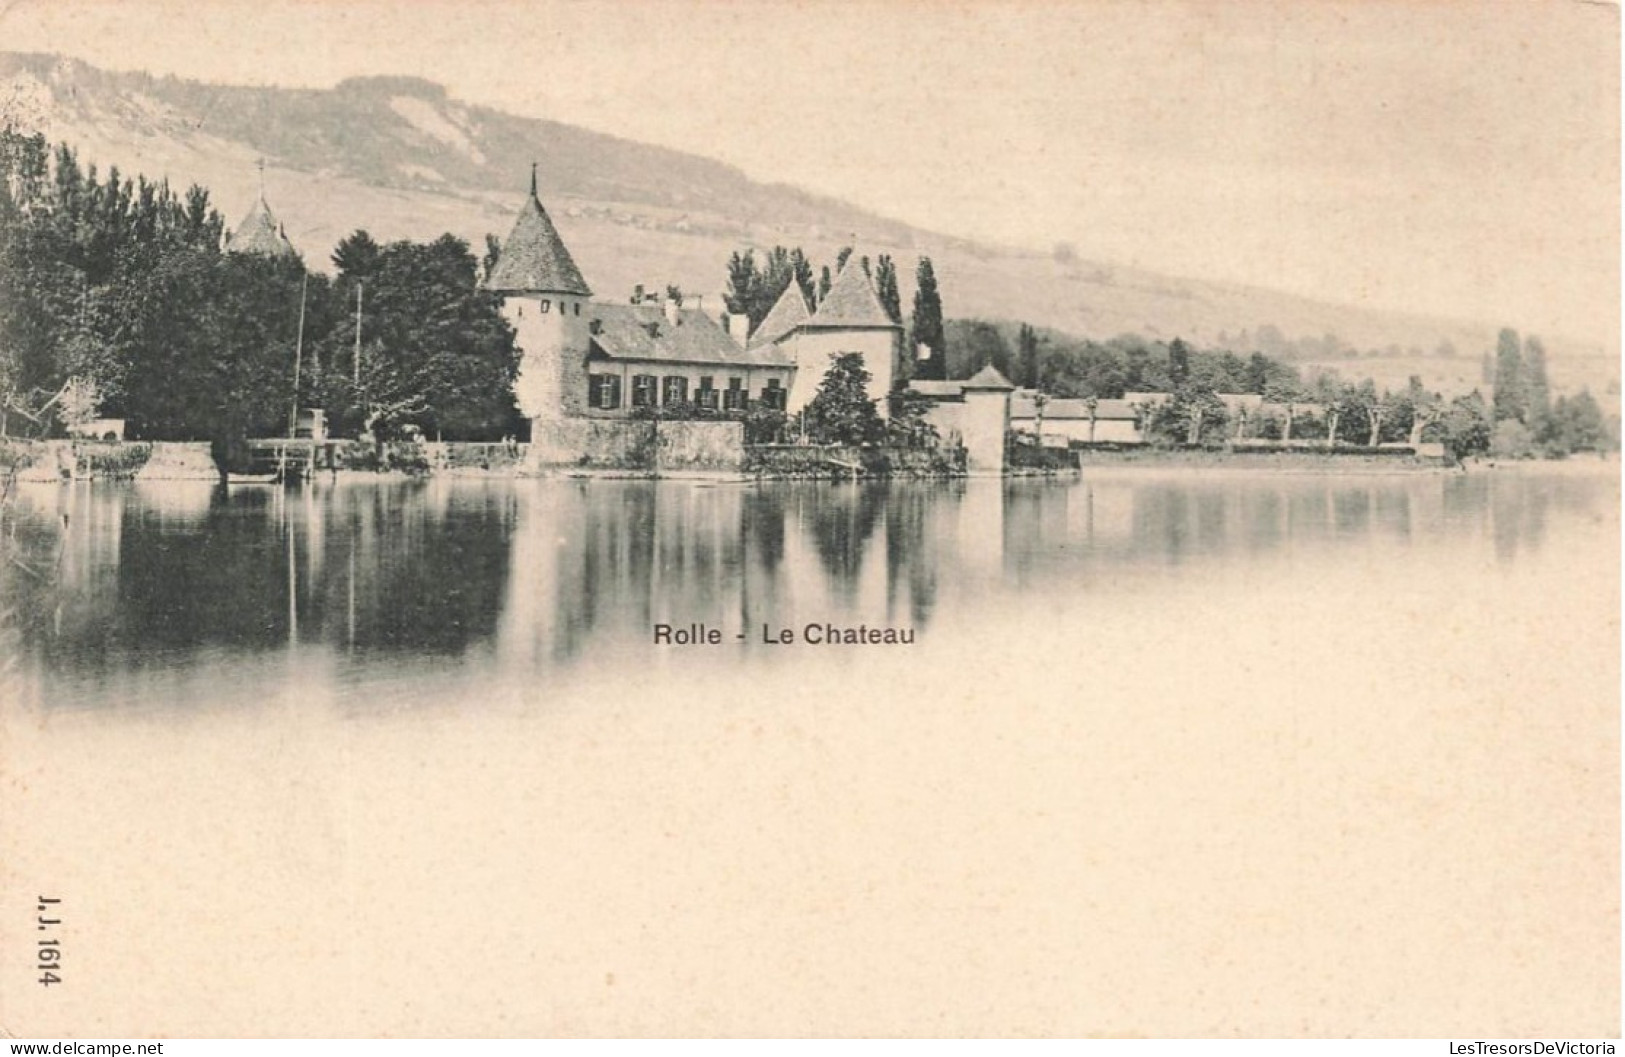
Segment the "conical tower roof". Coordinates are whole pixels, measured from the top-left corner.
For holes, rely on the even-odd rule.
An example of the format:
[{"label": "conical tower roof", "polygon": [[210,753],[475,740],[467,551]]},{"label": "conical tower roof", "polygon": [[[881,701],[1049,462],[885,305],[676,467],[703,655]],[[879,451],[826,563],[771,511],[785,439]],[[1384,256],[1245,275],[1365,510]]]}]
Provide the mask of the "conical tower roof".
[{"label": "conical tower roof", "polygon": [[232,252],[253,253],[274,257],[295,255],[295,251],[269,207],[263,194],[235,230],[227,244],[227,249]]},{"label": "conical tower roof", "polygon": [[854,260],[849,260],[834,282],[813,316],[805,325],[812,327],[875,327],[898,328],[887,314],[862,267]]},{"label": "conical tower roof", "polygon": [[750,337],[749,346],[755,347],[776,341],[809,319],[810,315],[798,281],[792,276],[790,281],[768,314]]},{"label": "conical tower roof", "polygon": [[501,244],[497,261],[486,281],[486,288],[494,292],[566,294],[588,298],[591,291],[537,196],[535,174],[533,169],[530,194],[519,214],[507,239]]}]

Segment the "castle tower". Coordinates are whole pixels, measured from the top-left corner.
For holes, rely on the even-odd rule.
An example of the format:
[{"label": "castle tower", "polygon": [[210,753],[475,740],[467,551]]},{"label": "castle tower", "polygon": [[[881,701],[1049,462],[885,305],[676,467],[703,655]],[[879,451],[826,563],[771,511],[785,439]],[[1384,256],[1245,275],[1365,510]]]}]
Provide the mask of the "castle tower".
[{"label": "castle tower", "polygon": [[888,317],[867,274],[856,259],[849,259],[812,317],[797,321],[786,337],[772,339],[793,356],[798,368],[787,406],[793,414],[813,398],[829,366],[831,356],[851,352],[861,353],[871,377],[867,395],[874,401],[882,401],[890,391],[899,370],[899,346],[902,328]]},{"label": "castle tower", "polygon": [[236,229],[228,236],[225,247],[229,252],[248,253],[271,257],[295,256],[296,251],[288,239],[282,226],[273,215],[267,203],[262,190],[260,198]]},{"label": "castle tower", "polygon": [[587,389],[585,363],[588,347],[588,301],[591,291],[538,198],[535,167],[533,163],[530,192],[484,284],[487,289],[502,296],[502,314],[515,329],[521,361],[514,388],[518,406],[526,417],[552,419],[584,409]]}]

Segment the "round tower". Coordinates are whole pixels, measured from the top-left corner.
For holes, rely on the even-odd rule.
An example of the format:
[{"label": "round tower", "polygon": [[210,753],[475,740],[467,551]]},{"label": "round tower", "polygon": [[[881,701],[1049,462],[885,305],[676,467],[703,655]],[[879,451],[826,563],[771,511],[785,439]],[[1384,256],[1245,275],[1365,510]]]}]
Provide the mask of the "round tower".
[{"label": "round tower", "polygon": [[586,357],[588,353],[591,291],[538,198],[535,167],[533,163],[529,194],[484,283],[487,289],[502,296],[502,314],[514,328],[521,359],[514,390],[521,413],[532,419],[551,419],[582,411],[587,401]]}]

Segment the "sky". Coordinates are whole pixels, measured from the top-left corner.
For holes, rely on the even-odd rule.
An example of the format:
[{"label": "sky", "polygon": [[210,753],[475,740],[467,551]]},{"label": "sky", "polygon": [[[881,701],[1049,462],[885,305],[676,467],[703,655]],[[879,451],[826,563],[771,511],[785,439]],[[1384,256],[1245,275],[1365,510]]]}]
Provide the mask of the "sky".
[{"label": "sky", "polygon": [[715,157],[760,179],[793,183],[944,233],[1047,250],[1066,242],[1087,258],[1292,291],[1336,301],[1459,317],[1618,345],[1620,300],[1619,9],[1609,4],[1560,0],[1211,0],[1189,4],[1152,0],[768,0],[760,3],[708,0],[394,0],[188,0],[0,0],[0,48],[68,53],[100,66],[232,83],[326,87],[349,75],[412,74],[442,83],[460,99]]}]

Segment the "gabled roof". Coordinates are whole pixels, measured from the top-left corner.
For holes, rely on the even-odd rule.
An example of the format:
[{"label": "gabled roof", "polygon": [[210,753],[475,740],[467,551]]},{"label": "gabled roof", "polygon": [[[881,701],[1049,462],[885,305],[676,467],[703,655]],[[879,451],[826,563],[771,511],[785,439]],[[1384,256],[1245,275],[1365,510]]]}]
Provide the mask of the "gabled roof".
[{"label": "gabled roof", "polygon": [[679,309],[677,325],[669,323],[662,306],[603,303],[593,302],[588,307],[593,320],[589,328],[593,355],[617,360],[652,361],[739,368],[794,365],[787,352],[770,345],[747,350],[739,347],[715,321],[698,309]]},{"label": "gabled roof", "polygon": [[849,260],[835,280],[814,315],[801,326],[808,327],[883,328],[902,329],[887,314],[862,267],[854,260]]},{"label": "gabled roof", "polygon": [[784,336],[809,319],[810,315],[799,284],[792,276],[784,291],[762,322],[751,335],[748,344],[752,347],[773,342]]},{"label": "gabled roof", "polygon": [[591,291],[536,194],[533,175],[531,193],[522,207],[507,238],[500,246],[498,258],[485,283],[486,289],[497,292],[566,294],[584,297],[590,296]]},{"label": "gabled roof", "polygon": [[231,235],[226,247],[230,252],[253,253],[274,257],[295,255],[294,249],[262,196]]},{"label": "gabled roof", "polygon": [[985,366],[968,379],[960,383],[964,390],[1012,390],[1016,388],[990,363]]},{"label": "gabled roof", "polygon": [[960,401],[966,391],[1010,391],[1016,388],[995,368],[990,364],[968,379],[949,380],[913,379],[908,384],[908,388],[925,396],[940,400]]}]

